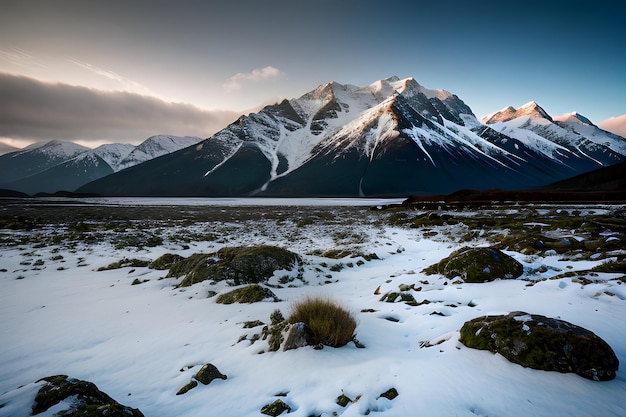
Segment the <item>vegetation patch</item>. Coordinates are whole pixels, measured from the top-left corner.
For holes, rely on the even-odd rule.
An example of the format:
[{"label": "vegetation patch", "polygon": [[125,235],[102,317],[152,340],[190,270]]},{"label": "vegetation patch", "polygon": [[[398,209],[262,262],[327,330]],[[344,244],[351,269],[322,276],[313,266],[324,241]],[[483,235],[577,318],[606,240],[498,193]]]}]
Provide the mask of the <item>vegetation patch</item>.
[{"label": "vegetation patch", "polygon": [[149,266],[150,262],[145,260],[135,259],[129,259],[125,258],[119,261],[115,262],[103,267],[98,268],[98,271],[101,271],[117,269],[129,267],[145,267]]},{"label": "vegetation patch", "polygon": [[269,289],[256,284],[253,284],[248,286],[242,287],[220,295],[216,298],[216,303],[221,304],[246,303],[251,303],[258,302],[270,299],[275,302],[279,301],[275,294]]},{"label": "vegetation patch", "polygon": [[619,260],[615,260],[603,263],[596,266],[590,269],[595,272],[618,273],[626,273],[626,259]]},{"label": "vegetation patch", "polygon": [[513,258],[497,249],[491,248],[468,248],[466,247],[454,252],[449,256],[438,263],[427,268],[422,271],[427,274],[432,274],[439,273],[450,279],[460,276],[465,282],[474,283],[479,283],[491,281],[498,279],[514,279],[522,275],[523,271],[523,266]]},{"label": "vegetation patch", "polygon": [[175,277],[185,276],[180,286],[189,286],[208,279],[218,281],[227,280],[233,285],[237,285],[262,282],[268,279],[278,270],[291,270],[297,265],[303,263],[300,256],[288,250],[273,246],[262,245],[249,247],[226,247],[213,254],[195,254],[186,259],[176,263],[170,269],[168,276]]},{"label": "vegetation patch", "polygon": [[168,253],[161,256],[149,264],[149,268],[157,270],[166,270],[171,268],[175,264],[185,259],[185,258],[177,254]]},{"label": "vegetation patch", "polygon": [[292,306],[292,312],[288,320],[291,323],[303,322],[307,326],[311,333],[312,343],[325,345],[333,347],[338,347],[343,346],[353,339],[355,329],[357,324],[355,319],[351,313],[336,302],[316,297],[312,297],[296,303]]}]

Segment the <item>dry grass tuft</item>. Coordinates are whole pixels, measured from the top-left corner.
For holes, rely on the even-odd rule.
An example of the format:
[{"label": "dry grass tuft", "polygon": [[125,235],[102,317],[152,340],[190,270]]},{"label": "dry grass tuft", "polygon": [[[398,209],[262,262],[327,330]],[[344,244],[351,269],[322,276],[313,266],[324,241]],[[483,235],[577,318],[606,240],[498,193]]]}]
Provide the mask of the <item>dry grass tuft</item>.
[{"label": "dry grass tuft", "polygon": [[338,302],[324,299],[320,297],[309,297],[293,305],[291,314],[288,321],[292,323],[302,322],[306,324],[312,333],[313,344],[321,344],[333,347],[340,347],[352,340],[357,323],[351,312],[342,307]]}]

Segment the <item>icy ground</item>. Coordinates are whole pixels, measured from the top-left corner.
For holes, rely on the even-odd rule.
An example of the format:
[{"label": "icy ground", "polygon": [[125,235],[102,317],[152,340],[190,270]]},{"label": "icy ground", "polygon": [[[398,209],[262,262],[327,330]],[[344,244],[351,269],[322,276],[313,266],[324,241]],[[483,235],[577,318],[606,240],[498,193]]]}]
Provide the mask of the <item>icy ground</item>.
[{"label": "icy ground", "polygon": [[[355,416],[374,413],[385,417],[428,416],[625,416],[626,369],[626,284],[616,279],[624,274],[599,273],[589,277],[593,282],[586,285],[570,278],[548,279],[560,272],[585,270],[607,259],[578,260],[555,255],[531,256],[509,251],[528,271],[519,279],[480,284],[459,284],[439,276],[426,276],[421,271],[465,244],[457,237],[468,233],[462,225],[419,228],[392,226],[385,219],[389,214],[360,207],[223,207],[199,217],[191,211],[180,210],[180,218],[141,223],[141,233],[163,238],[158,246],[132,246],[122,231],[110,230],[91,242],[89,229],[73,242],[61,239],[50,245],[50,238],[69,229],[63,221],[32,230],[0,231],[4,238],[0,251],[0,417],[28,416],[41,377],[59,374],[90,381],[120,403],[139,409],[148,417],[261,416],[261,408],[279,398],[290,406],[292,416]],[[458,341],[462,323],[478,316],[521,311],[560,318],[593,331],[612,346],[623,366],[611,382],[594,382],[576,375],[532,370],[511,363],[499,355],[467,348]],[[97,269],[124,258],[153,260],[165,253],[190,254],[212,252],[224,246],[261,244],[279,245],[301,254],[305,261],[303,277],[273,290],[282,302],[218,305],[208,292],[230,290],[224,283],[205,282],[177,290],[177,279],[164,278],[167,272],[136,267],[102,271]],[[291,303],[311,294],[331,297],[352,311],[359,322],[355,334],[365,349],[350,343],[344,347],[267,352],[267,341],[238,340],[260,332],[260,328],[243,329],[243,322],[260,320],[267,324],[271,313],[278,308],[287,317]],[[229,378],[176,395],[204,363],[212,363]],[[418,306],[378,301],[386,291],[397,291],[400,284],[415,284],[414,298],[431,303]],[[332,259],[321,256],[324,251],[340,248],[363,254],[376,254],[380,259],[349,258]],[[478,231],[471,246],[488,245],[484,231]],[[355,401],[343,408],[335,402],[342,393]],[[393,401],[379,396],[392,387],[400,393]],[[123,220],[120,225],[131,229],[136,220]],[[271,281],[278,285],[283,271]],[[147,217],[153,212],[140,208]],[[137,278],[142,285],[130,285]]]}]

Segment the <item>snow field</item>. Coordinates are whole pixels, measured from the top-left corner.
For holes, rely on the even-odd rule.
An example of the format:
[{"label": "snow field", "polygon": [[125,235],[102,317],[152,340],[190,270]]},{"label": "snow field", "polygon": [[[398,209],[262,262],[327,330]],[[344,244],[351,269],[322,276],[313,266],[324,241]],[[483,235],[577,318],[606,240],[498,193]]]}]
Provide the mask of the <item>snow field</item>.
[{"label": "snow field", "polygon": [[[426,276],[419,272],[460,246],[441,237],[427,238],[417,230],[371,226],[361,250],[365,253],[375,252],[380,258],[334,272],[329,284],[313,269],[324,261],[328,264],[356,262],[356,258],[335,260],[304,254],[307,285],[272,289],[283,302],[219,305],[206,292],[228,290],[226,284],[205,282],[183,289],[175,289],[176,279],[162,279],[167,272],[138,267],[96,272],[97,268],[126,257],[154,259],[166,252],[177,252],[184,256],[237,243],[280,243],[280,236],[261,231],[258,237],[235,232],[226,243],[194,242],[188,250],[162,247],[140,250],[114,250],[106,243],[74,250],[4,248],[0,254],[0,263],[7,272],[0,273],[0,334],[4,335],[0,350],[0,405],[0,416],[14,416],[29,403],[22,398],[35,396],[37,386],[32,382],[49,375],[62,374],[91,381],[121,403],[139,409],[147,416],[260,416],[260,408],[280,397],[292,408],[290,415],[357,416],[380,411],[385,416],[624,416],[626,412],[622,399],[626,384],[622,369],[613,382],[592,382],[576,375],[532,370],[510,363],[499,355],[467,348],[458,342],[458,332],[465,321],[487,314],[500,314],[518,310],[559,318],[592,330],[611,345],[623,365],[626,361],[623,317],[626,313],[626,288],[611,280],[620,274],[600,274],[600,282],[583,286],[569,278],[531,282],[524,280],[500,281],[484,284],[457,284],[437,276]],[[342,348],[317,350],[310,347],[284,352],[267,352],[266,342],[238,341],[241,335],[259,333],[261,328],[243,329],[243,321],[260,320],[267,324],[272,311],[279,309],[287,318],[291,303],[311,294],[332,297],[353,312],[357,320],[356,338],[367,348],[359,350],[352,342]],[[562,261],[558,256],[534,257],[508,252],[530,269],[543,265],[573,271],[586,269],[602,261]],[[229,378],[198,387],[181,396],[175,395],[205,362],[213,364]],[[414,308],[405,304],[380,302],[381,295],[398,289],[399,284],[414,284],[422,290],[411,292],[417,301],[431,301]],[[312,247],[332,248],[333,241],[320,235],[283,245],[302,254]],[[20,263],[26,259],[45,259],[45,267],[39,271]],[[378,397],[392,386],[400,393],[393,401]],[[356,401],[343,408],[334,402],[341,393]],[[140,285],[131,285],[133,279],[149,280]],[[49,260],[62,253],[64,262]],[[550,278],[550,270],[538,278]]]}]

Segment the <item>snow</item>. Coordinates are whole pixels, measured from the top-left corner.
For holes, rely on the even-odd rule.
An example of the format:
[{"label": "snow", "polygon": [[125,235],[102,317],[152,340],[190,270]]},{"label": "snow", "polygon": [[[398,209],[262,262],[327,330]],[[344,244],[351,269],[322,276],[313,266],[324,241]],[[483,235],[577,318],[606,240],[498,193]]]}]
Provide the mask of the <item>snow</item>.
[{"label": "snow", "polygon": [[[309,285],[273,289],[283,302],[221,305],[206,296],[208,290],[225,291],[227,287],[204,282],[183,290],[174,287],[178,280],[164,277],[166,272],[134,267],[97,272],[98,268],[125,257],[152,259],[171,251],[186,256],[192,253],[214,251],[225,243],[201,241],[189,242],[189,250],[173,244],[140,250],[116,249],[105,242],[76,248],[15,246],[2,248],[0,263],[7,272],[0,272],[0,333],[4,335],[0,350],[0,413],[2,417],[25,415],[39,386],[33,382],[48,375],[62,374],[91,381],[122,404],[141,409],[146,416],[260,416],[260,408],[280,397],[292,408],[292,416],[363,416],[368,410],[380,412],[382,416],[606,416],[626,416],[623,395],[626,385],[623,369],[613,381],[598,383],[575,375],[532,370],[510,363],[499,355],[467,348],[458,341],[460,327],[467,320],[484,315],[523,311],[562,319],[592,330],[611,345],[623,365],[626,361],[623,317],[626,313],[626,288],[612,280],[617,274],[600,274],[595,283],[583,286],[568,278],[536,281],[531,287],[525,280],[506,280],[483,284],[456,284],[437,276],[424,276],[420,271],[460,247],[442,235],[431,236],[418,229],[393,228],[375,223],[365,211],[350,231],[367,237],[360,250],[375,253],[382,259],[334,272],[330,285],[317,278],[315,268],[322,262],[343,262],[306,254],[313,250],[334,248],[329,230],[318,224],[304,239],[288,239],[295,229],[288,221],[274,227],[260,223],[244,224],[223,224],[228,245],[257,243],[280,244],[303,254]],[[253,320],[268,322],[270,313],[278,308],[287,316],[292,303],[311,293],[331,297],[352,310],[358,320],[357,337],[367,348],[358,350],[352,343],[340,348],[308,348],[259,354],[267,346],[262,343],[237,342],[242,334],[253,334],[261,329],[242,329],[242,322]],[[563,260],[560,256],[532,257],[509,251],[527,270],[543,265],[550,267],[543,277],[549,278],[554,269],[582,271],[603,261]],[[379,286],[381,294],[425,279],[415,297],[418,302],[428,299],[432,303],[414,307],[399,303],[383,303],[373,291]],[[202,364],[210,362],[229,377],[175,396]],[[334,402],[341,393],[359,401],[342,408]],[[272,206],[268,210],[283,211],[287,200],[265,199]],[[400,395],[392,401],[380,397],[381,393],[394,386]],[[99,200],[99,204],[136,204],[136,199]],[[297,206],[322,205],[320,200],[288,200]],[[242,199],[214,199],[227,210]],[[38,258],[46,261],[39,271],[23,264]],[[211,224],[197,223],[185,226],[188,230],[205,231]],[[168,199],[153,199],[145,204],[172,204]],[[206,199],[185,200],[192,206],[206,203]],[[129,285],[136,278],[148,281],[140,285]],[[353,204],[357,201],[331,200],[338,204]],[[252,204],[263,206],[262,200],[248,199]],[[437,232],[456,230],[436,227]],[[360,312],[373,307],[375,313]],[[160,228],[164,237],[169,230]]]},{"label": "snow", "polygon": [[148,160],[156,158],[196,144],[203,140],[202,138],[189,136],[182,137],[166,135],[157,135],[149,138],[144,141],[118,162],[112,167],[115,172],[139,164]]}]

